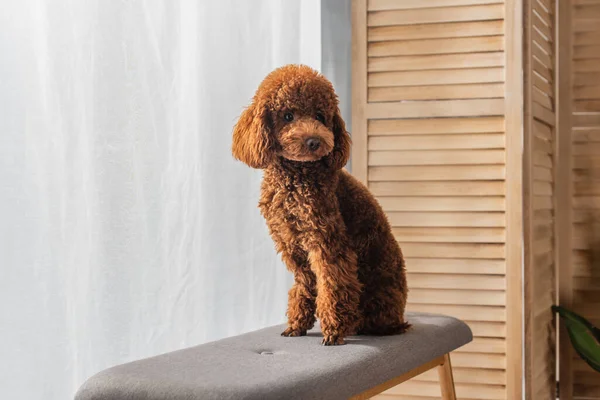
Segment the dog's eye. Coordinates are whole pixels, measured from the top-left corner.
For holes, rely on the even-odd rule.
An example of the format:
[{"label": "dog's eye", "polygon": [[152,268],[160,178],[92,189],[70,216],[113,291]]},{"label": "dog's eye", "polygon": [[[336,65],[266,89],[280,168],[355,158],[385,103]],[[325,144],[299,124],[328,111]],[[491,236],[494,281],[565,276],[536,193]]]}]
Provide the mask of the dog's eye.
[{"label": "dog's eye", "polygon": [[289,122],[293,121],[294,117],[292,113],[290,112],[286,112],[284,115],[284,119]]},{"label": "dog's eye", "polygon": [[317,113],[316,115],[316,119],[322,123],[323,124],[325,124],[325,118],[323,114],[321,113]]}]

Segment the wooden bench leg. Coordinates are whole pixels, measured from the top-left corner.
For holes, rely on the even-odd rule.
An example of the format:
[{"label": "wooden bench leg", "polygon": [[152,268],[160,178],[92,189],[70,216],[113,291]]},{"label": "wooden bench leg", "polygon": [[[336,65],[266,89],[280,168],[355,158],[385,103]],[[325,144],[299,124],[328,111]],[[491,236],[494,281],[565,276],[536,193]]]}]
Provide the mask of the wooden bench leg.
[{"label": "wooden bench leg", "polygon": [[456,400],[455,388],[454,383],[451,364],[450,359],[450,355],[446,354],[443,358],[444,358],[444,363],[438,366],[438,371],[440,382],[442,397],[443,400]]}]

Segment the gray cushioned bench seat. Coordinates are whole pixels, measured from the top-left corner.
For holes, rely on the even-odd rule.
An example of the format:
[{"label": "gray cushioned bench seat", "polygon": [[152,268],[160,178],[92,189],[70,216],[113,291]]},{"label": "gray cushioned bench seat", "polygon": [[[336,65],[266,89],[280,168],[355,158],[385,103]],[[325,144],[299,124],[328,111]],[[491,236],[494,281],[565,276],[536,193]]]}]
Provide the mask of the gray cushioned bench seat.
[{"label": "gray cushioned bench seat", "polygon": [[344,346],[322,346],[318,325],[304,337],[280,337],[285,325],[271,327],[229,338],[117,366],[103,371],[88,379],[77,392],[76,400],[141,400],[246,399],[345,399],[396,377],[464,345],[472,340],[472,333],[466,324],[454,318],[435,314],[407,313],[407,319],[413,326],[406,334],[392,336],[360,336],[348,337]]}]

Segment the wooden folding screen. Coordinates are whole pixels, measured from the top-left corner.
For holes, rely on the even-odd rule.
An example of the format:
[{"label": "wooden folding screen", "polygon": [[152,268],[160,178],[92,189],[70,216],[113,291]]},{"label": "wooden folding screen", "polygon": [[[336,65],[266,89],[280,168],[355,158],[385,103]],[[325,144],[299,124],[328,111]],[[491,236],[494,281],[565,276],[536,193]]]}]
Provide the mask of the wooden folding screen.
[{"label": "wooden folding screen", "polygon": [[[586,317],[597,326],[600,326],[600,137],[600,0],[573,0],[571,4],[572,29],[571,36],[572,49],[571,80],[573,101],[572,105],[573,175],[574,187],[573,196],[573,243],[572,296],[570,300],[574,309]],[[600,399],[600,374],[596,373],[576,355],[571,352],[574,357],[571,364],[572,386],[569,390],[576,399]]]},{"label": "wooden folding screen", "polygon": [[556,15],[553,0],[530,0],[524,3],[525,57],[524,72],[525,86],[524,155],[523,172],[524,176],[525,244],[524,274],[525,278],[525,389],[527,399],[553,399],[556,393],[556,321],[550,307],[557,302],[556,284],[555,211],[554,193],[555,189],[557,131],[555,78],[556,74]]},{"label": "wooden folding screen", "polygon": [[[458,397],[466,399],[514,399],[522,397],[522,321],[523,172],[522,166],[523,114],[523,65],[522,3],[515,0],[356,0],[353,4],[353,148],[352,171],[377,197],[387,214],[407,259],[409,287],[408,310],[449,314],[465,320],[474,331],[475,341],[452,355]],[[383,394],[380,398],[435,398],[440,396],[436,374],[424,374]],[[548,165],[539,177],[542,195],[548,194]],[[544,128],[545,141],[539,150],[548,152],[539,162],[547,163],[551,136]],[[548,216],[548,198],[540,198],[540,216]],[[545,240],[540,251],[552,245]]]}]

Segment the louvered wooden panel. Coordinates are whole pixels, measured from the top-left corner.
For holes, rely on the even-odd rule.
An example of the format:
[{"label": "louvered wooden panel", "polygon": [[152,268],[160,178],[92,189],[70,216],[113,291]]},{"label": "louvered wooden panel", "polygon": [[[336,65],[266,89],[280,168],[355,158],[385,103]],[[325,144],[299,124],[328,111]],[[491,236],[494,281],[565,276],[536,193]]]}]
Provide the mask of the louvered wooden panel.
[{"label": "louvered wooden panel", "polygon": [[[511,6],[499,0],[370,0],[354,2],[353,105],[353,174],[367,184],[385,211],[406,257],[409,289],[408,310],[454,315],[470,324],[475,340],[454,353],[452,360],[459,398],[507,399],[507,349],[509,337],[507,301],[507,214],[506,193],[507,153],[505,83],[507,72],[505,11]],[[436,371],[422,375],[382,394],[381,398],[409,399],[416,395],[421,400],[440,396]]]},{"label": "louvered wooden panel", "polygon": [[[571,79],[573,87],[572,148],[573,179],[575,183],[573,195],[573,237],[572,241],[574,262],[572,288],[572,307],[598,326],[600,322],[600,264],[592,258],[597,257],[600,237],[600,159],[600,92],[600,0],[578,0],[571,7],[574,31],[572,37],[572,72]],[[574,371],[572,391],[574,399],[600,399],[600,380],[597,374],[575,354],[572,366]]]},{"label": "louvered wooden panel", "polygon": [[526,5],[526,30],[525,104],[526,110],[525,133],[525,156],[524,170],[526,185],[524,206],[526,213],[525,226],[526,230],[525,275],[526,279],[525,290],[525,378],[526,399],[549,399],[554,396],[556,377],[556,341],[555,322],[551,307],[556,301],[554,194],[555,156],[556,139],[555,90],[556,52],[554,45],[556,41],[555,10],[554,0],[530,0]]}]

